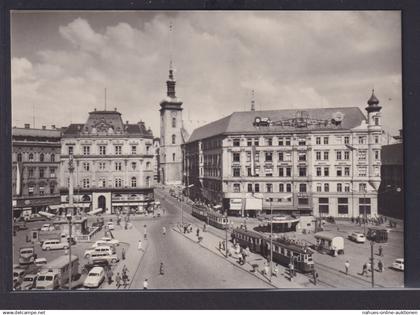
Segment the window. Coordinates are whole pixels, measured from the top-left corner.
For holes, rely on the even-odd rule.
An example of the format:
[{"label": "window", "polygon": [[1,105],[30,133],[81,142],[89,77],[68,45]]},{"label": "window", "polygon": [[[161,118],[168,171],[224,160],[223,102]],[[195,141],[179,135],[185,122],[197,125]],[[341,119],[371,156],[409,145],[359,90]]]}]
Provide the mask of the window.
[{"label": "window", "polygon": [[39,193],[40,195],[44,195],[45,192],[44,191],[45,188],[42,183],[39,188]]},{"label": "window", "polygon": [[55,162],[55,154],[51,154],[50,158],[51,162]]},{"label": "window", "polygon": [[44,155],[42,152],[40,155],[40,162],[44,162]]},{"label": "window", "polygon": [[284,156],[283,152],[279,152],[278,155],[278,159],[279,161],[283,161],[284,160]]},{"label": "window", "polygon": [[337,167],[336,170],[336,175],[337,177],[341,177],[343,175],[342,171],[342,167]]},{"label": "window", "polygon": [[366,142],[366,137],[364,136],[359,136],[358,139],[359,144],[365,144]]},{"label": "window", "polygon": [[131,180],[131,187],[137,187],[137,181],[136,177],[132,177]]},{"label": "window", "polygon": [[29,161],[33,161],[34,157],[33,153],[30,153],[28,157]]},{"label": "window", "polygon": [[98,186],[103,188],[106,187],[106,181],[103,177],[102,179],[99,179],[98,184]]},{"label": "window", "polygon": [[240,177],[240,168],[238,167],[234,167],[233,170],[233,177]]},{"label": "window", "polygon": [[366,156],[367,154],[366,150],[361,150],[359,151],[358,152],[358,157],[359,161],[364,161],[366,160]]},{"label": "window", "polygon": [[321,137],[316,137],[316,144],[319,145],[321,144]]},{"label": "window", "polygon": [[292,192],[292,185],[289,183],[287,183],[286,186],[286,192]]},{"label": "window", "polygon": [[342,158],[342,152],[341,151],[337,151],[336,154],[336,158],[337,160],[341,160]]},{"label": "window", "polygon": [[257,146],[259,146],[259,140],[257,139],[254,140],[254,145]]},{"label": "window", "polygon": [[359,213],[361,214],[365,214],[367,215],[371,213],[371,203],[370,198],[359,198]]},{"label": "window", "polygon": [[121,155],[122,153],[122,146],[118,145],[116,146],[115,147],[115,155]]},{"label": "window", "polygon": [[175,128],[176,128],[176,119],[174,116],[172,119],[172,127]]},{"label": "window", "polygon": [[116,178],[115,181],[115,187],[118,188],[122,187],[122,179],[120,178]]},{"label": "window", "polygon": [[324,192],[329,192],[329,183],[324,183]]},{"label": "window", "polygon": [[45,169],[43,168],[39,168],[39,178],[44,178]]},{"label": "window", "polygon": [[150,169],[151,162],[150,164],[150,162],[146,162],[146,169]]},{"label": "window", "polygon": [[301,161],[306,161],[306,153],[298,153],[298,160]]},{"label": "window", "polygon": [[350,176],[350,167],[345,167],[344,170],[344,176]]},{"label": "window", "polygon": [[324,176],[327,177],[329,176],[329,167],[324,167]]},{"label": "window", "polygon": [[122,163],[120,162],[115,162],[115,170],[117,171],[121,171],[122,169]]},{"label": "window", "polygon": [[90,186],[90,182],[89,178],[84,178],[82,181],[83,188],[89,188]]},{"label": "window", "polygon": [[316,160],[319,160],[317,161],[321,160],[321,153],[322,152],[318,151],[316,153]]},{"label": "window", "polygon": [[73,146],[68,146],[68,155],[73,155],[74,151],[74,150]]},{"label": "window", "polygon": [[85,163],[84,161],[83,166],[84,171],[89,171],[90,169],[90,163],[86,162]]},{"label": "window", "polygon": [[349,184],[345,184],[344,189],[345,192],[350,192],[350,185]]},{"label": "window", "polygon": [[172,144],[176,144],[176,135],[173,134],[172,137]]},{"label": "window", "polygon": [[290,138],[286,138],[285,143],[286,146],[290,146],[291,144],[291,139]]},{"label": "window", "polygon": [[100,145],[99,148],[99,154],[102,155],[106,155],[106,146],[102,145]]},{"label": "window", "polygon": [[270,193],[273,192],[273,185],[271,183],[267,183],[269,184],[266,184],[266,192]]},{"label": "window", "polygon": [[247,139],[247,146],[250,146],[248,147],[252,146],[252,139]]},{"label": "window", "polygon": [[328,145],[329,141],[329,137],[324,137],[323,140],[324,145]]},{"label": "window", "polygon": [[350,140],[350,137],[349,136],[345,136],[344,139],[344,144],[349,144]]},{"label": "window", "polygon": [[350,152],[348,151],[344,151],[344,160],[349,160],[350,156]]},{"label": "window", "polygon": [[359,192],[366,192],[366,183],[359,183]]},{"label": "window", "polygon": [[135,162],[131,162],[132,171],[133,170],[135,170],[136,169],[137,163]]},{"label": "window", "polygon": [[252,184],[248,184],[247,186],[247,190],[248,192],[252,192],[253,191],[252,186]]},{"label": "window", "polygon": [[238,138],[234,139],[233,140],[233,146],[235,147],[239,147],[240,145],[240,139],[236,139]]},{"label": "window", "polygon": [[174,152],[172,155],[172,161],[175,161],[175,158],[176,156]]},{"label": "window", "polygon": [[374,120],[376,126],[380,125],[379,124],[379,118],[377,117],[375,117]]},{"label": "window", "polygon": [[149,187],[150,187],[151,183],[150,178],[148,175],[146,178],[146,186]]},{"label": "window", "polygon": [[319,183],[318,182],[316,189],[317,192],[322,192],[322,185]]},{"label": "window", "polygon": [[260,188],[258,183],[256,183],[255,186],[255,192],[260,192]]},{"label": "window", "polygon": [[240,153],[233,153],[233,162],[240,162]]},{"label": "window", "polygon": [[272,152],[265,152],[265,161],[268,162],[272,162],[273,158],[272,156]]},{"label": "window", "polygon": [[284,185],[285,184],[281,183],[279,185],[279,192],[284,192]]},{"label": "window", "polygon": [[90,155],[90,146],[83,146],[83,155]]},{"label": "window", "polygon": [[348,214],[348,198],[338,198],[338,213],[341,214]]},{"label": "window", "polygon": [[298,198],[298,204],[301,205],[308,205],[309,203],[309,202],[308,198]]},{"label": "window", "polygon": [[374,151],[375,159],[376,160],[380,160],[380,151],[376,150]]},{"label": "window", "polygon": [[146,145],[146,153],[149,154],[150,146],[151,145]]},{"label": "window", "polygon": [[284,160],[287,161],[291,161],[291,153],[290,152],[286,152],[285,155]]},{"label": "window", "polygon": [[306,140],[304,139],[298,139],[298,145],[301,146],[305,146],[306,144]]},{"label": "window", "polygon": [[322,171],[321,167],[317,167],[316,170],[316,176],[322,176]]},{"label": "window", "polygon": [[255,162],[259,162],[259,152],[256,152],[255,155]]},{"label": "window", "polygon": [[247,170],[247,176],[252,176],[252,171],[251,167],[248,167]]},{"label": "window", "polygon": [[50,192],[49,190],[50,195],[51,194],[54,194],[55,188],[55,186],[52,182],[49,187]]},{"label": "window", "polygon": [[342,184],[341,183],[337,183],[337,192],[342,192]]},{"label": "window", "polygon": [[358,175],[361,177],[366,177],[367,175],[367,167],[365,166],[359,166],[358,169]]},{"label": "window", "polygon": [[284,141],[283,138],[279,138],[278,140],[278,144],[279,146],[283,146],[284,145]]},{"label": "window", "polygon": [[131,148],[131,154],[133,155],[137,154],[137,146],[136,145],[132,145]]},{"label": "window", "polygon": [[29,196],[32,196],[34,193],[34,185],[32,184],[30,184],[28,188],[28,192]]},{"label": "window", "polygon": [[326,214],[330,213],[329,212],[329,199],[327,198],[319,198],[319,213]]},{"label": "window", "polygon": [[286,170],[286,175],[287,177],[291,177],[291,167],[287,167]]},{"label": "window", "polygon": [[302,177],[306,176],[306,167],[301,167],[297,168],[299,169],[299,176]]},{"label": "window", "polygon": [[267,140],[268,146],[272,146],[273,144],[273,139],[272,138],[268,138]]},{"label": "window", "polygon": [[299,192],[307,192],[307,185],[303,183],[299,184]]},{"label": "window", "polygon": [[56,169],[55,167],[51,167],[49,168],[50,178],[54,178],[56,177],[55,173]]},{"label": "window", "polygon": [[105,170],[106,166],[106,163],[104,162],[99,162],[99,170]]},{"label": "window", "polygon": [[246,152],[246,160],[247,162],[251,162],[251,152]]},{"label": "window", "polygon": [[329,152],[327,151],[322,152],[324,153],[324,160],[329,160]]},{"label": "window", "polygon": [[17,155],[17,161],[20,162],[22,161],[22,155],[23,154],[19,153]]},{"label": "window", "polygon": [[28,177],[31,178],[34,176],[34,169],[32,168],[28,168]]},{"label": "window", "polygon": [[284,177],[285,176],[284,169],[285,168],[281,167],[277,170],[279,170],[279,177]]},{"label": "window", "polygon": [[233,192],[238,193],[240,192],[240,184],[238,183],[234,183],[233,186]]},{"label": "window", "polygon": [[374,139],[375,144],[379,144],[379,136],[375,136]]}]

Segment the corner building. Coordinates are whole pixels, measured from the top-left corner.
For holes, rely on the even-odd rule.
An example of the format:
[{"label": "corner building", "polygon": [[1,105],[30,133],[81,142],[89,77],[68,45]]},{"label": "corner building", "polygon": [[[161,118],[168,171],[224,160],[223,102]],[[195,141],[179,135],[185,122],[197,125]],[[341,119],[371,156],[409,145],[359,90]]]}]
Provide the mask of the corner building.
[{"label": "corner building", "polygon": [[382,133],[380,107],[376,97],[373,92],[366,108],[367,118],[358,107],[336,108],[321,108],[313,109],[235,112],[228,116],[194,130],[184,148],[185,185],[194,185],[188,192],[193,199],[200,199],[221,206],[230,215],[242,216],[246,215],[254,216],[261,212],[269,212],[272,207],[273,213],[282,214],[328,216],[348,218],[366,214],[368,216],[377,214],[377,199],[380,182],[381,156],[381,137]]},{"label": "corner building", "polygon": [[61,203],[68,203],[68,195],[70,178],[69,165],[70,158],[73,158],[74,207],[93,210],[100,208],[107,213],[117,213],[121,211],[145,211],[154,198],[154,163],[153,136],[150,129],[146,129],[145,124],[141,121],[135,124],[124,123],[118,111],[97,111],[91,111],[85,124],[72,124],[64,130],[61,143]]}]

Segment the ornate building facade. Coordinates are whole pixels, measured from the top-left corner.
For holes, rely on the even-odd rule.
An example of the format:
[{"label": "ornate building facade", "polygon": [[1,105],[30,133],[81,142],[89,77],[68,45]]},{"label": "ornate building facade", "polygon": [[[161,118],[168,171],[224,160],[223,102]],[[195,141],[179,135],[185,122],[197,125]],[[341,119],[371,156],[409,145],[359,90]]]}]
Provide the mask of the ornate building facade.
[{"label": "ornate building facade", "polygon": [[219,204],[231,215],[255,215],[262,211],[268,212],[272,208],[274,213],[306,215],[344,217],[349,218],[361,215],[376,215],[378,207],[378,189],[380,184],[381,156],[381,137],[382,131],[379,101],[373,93],[366,108],[367,118],[358,107],[338,108],[322,108],[314,109],[235,112],[226,117],[196,129],[184,147],[185,186],[194,185],[188,192],[193,199],[203,199],[214,204]]},{"label": "ornate building facade", "polygon": [[153,189],[154,185],[154,163],[153,136],[150,129],[146,129],[145,124],[141,121],[135,124],[124,123],[118,110],[109,111],[103,110],[99,111],[91,111],[85,124],[72,124],[64,130],[61,143],[61,200],[64,205],[68,200],[68,190],[70,174],[68,166],[70,158],[73,157],[74,206],[81,208],[86,208],[92,210],[101,209],[107,213],[116,213],[120,211],[144,211],[154,199]]},{"label": "ornate building facade", "polygon": [[60,147],[61,131],[57,129],[47,129],[43,125],[42,129],[30,128],[30,124],[25,124],[25,128],[18,128],[14,127],[12,130],[12,174],[13,204],[14,216],[17,217],[21,215],[24,210],[33,213],[48,210],[50,206],[56,205],[60,204],[59,184],[58,180],[60,161]]}]

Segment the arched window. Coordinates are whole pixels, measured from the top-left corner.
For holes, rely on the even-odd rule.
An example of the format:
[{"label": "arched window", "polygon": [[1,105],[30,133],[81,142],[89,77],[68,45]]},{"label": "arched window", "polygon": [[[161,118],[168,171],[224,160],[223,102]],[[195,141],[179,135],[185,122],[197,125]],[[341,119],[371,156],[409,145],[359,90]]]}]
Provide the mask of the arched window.
[{"label": "arched window", "polygon": [[172,156],[172,160],[175,161],[175,153],[173,153]]},{"label": "arched window", "polygon": [[42,152],[40,155],[40,162],[44,162],[44,155]]},{"label": "arched window", "polygon": [[175,128],[176,128],[176,119],[174,116],[172,119],[172,127]]},{"label": "arched window", "polygon": [[150,169],[150,162],[146,162],[146,169]]},{"label": "arched window", "polygon": [[176,144],[176,136],[174,135],[172,135],[172,144]]},{"label": "arched window", "polygon": [[150,178],[148,175],[146,178],[146,186],[149,187],[150,187]]},{"label": "arched window", "polygon": [[136,177],[132,177],[131,180],[131,187],[136,187],[137,183]]},{"label": "arched window", "polygon": [[20,162],[22,161],[22,155],[23,154],[19,153],[17,155],[17,161]]},{"label": "arched window", "polygon": [[33,153],[30,153],[28,159],[30,160],[28,161],[33,161],[34,157]]},{"label": "arched window", "polygon": [[51,154],[50,160],[52,161],[50,162],[55,162],[55,154]]}]

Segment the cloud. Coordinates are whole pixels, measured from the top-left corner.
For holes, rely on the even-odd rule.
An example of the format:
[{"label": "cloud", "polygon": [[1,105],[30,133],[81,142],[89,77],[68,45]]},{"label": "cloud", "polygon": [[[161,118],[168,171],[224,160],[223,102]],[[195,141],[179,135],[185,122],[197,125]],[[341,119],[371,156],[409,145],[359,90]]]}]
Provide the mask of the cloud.
[{"label": "cloud", "polygon": [[[85,122],[89,110],[104,107],[104,88],[108,90],[107,103],[108,108],[116,107],[122,112],[124,120],[137,121],[141,119],[151,126],[155,135],[159,137],[159,101],[165,97],[169,60],[173,58],[176,68],[177,94],[184,102],[184,118],[190,129],[234,112],[250,108],[250,91],[255,88],[257,105],[264,109],[336,106],[365,106],[373,86],[382,105],[385,127],[394,133],[401,127],[401,53],[400,16],[398,12],[279,12],[244,12],[179,12],[170,16],[163,12],[152,12],[145,18],[144,13],[138,15],[138,20],[121,15],[118,21],[108,22],[100,13],[92,14],[87,18],[75,17],[67,23],[49,27],[48,35],[33,29],[33,38],[54,38],[40,47],[34,55],[14,56],[12,61],[13,97],[13,118],[16,125],[31,121],[31,113],[24,109],[29,104],[34,105],[39,124],[67,125],[71,122]],[[14,33],[12,47],[25,45]],[[174,32],[169,34],[168,27],[170,19],[174,26]]]}]

